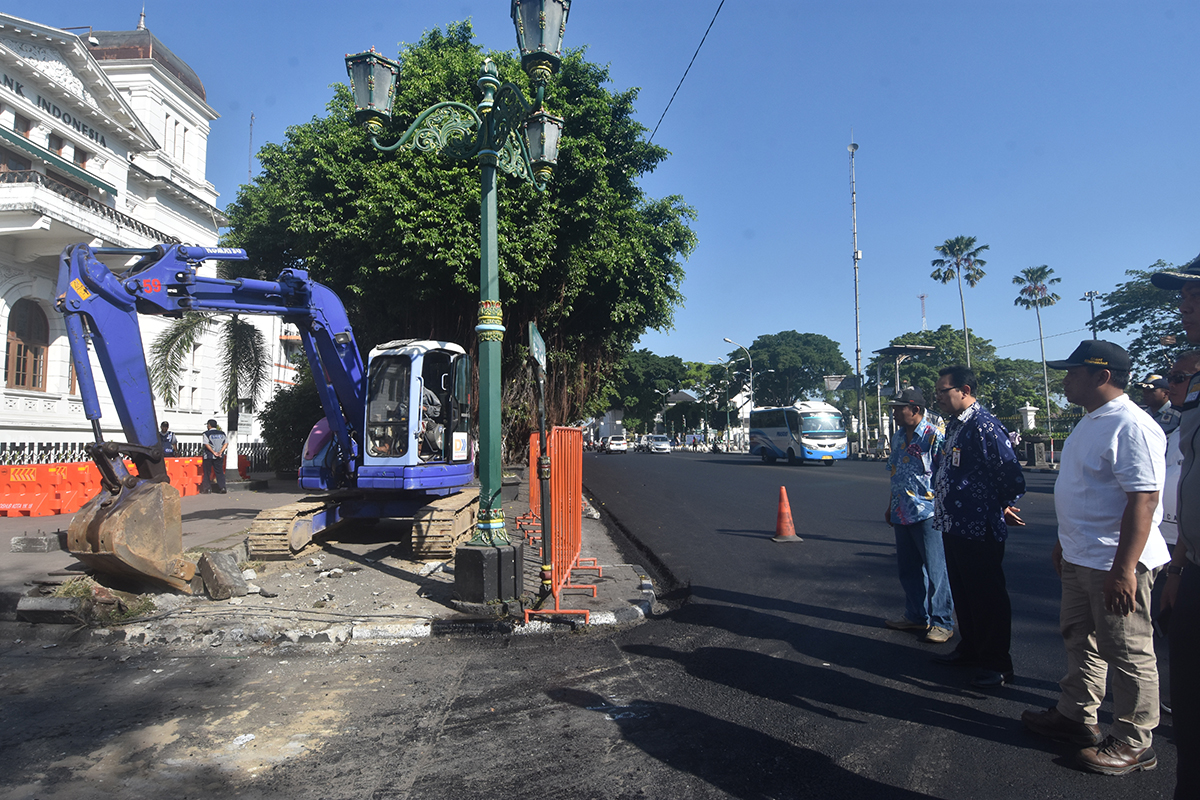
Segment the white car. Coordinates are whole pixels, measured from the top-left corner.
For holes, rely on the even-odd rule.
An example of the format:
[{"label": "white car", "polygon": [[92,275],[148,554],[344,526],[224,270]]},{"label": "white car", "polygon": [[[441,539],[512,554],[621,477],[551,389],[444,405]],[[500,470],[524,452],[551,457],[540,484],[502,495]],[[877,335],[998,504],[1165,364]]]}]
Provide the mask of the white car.
[{"label": "white car", "polygon": [[649,452],[654,453],[671,453],[671,448],[670,441],[668,437],[664,435],[653,435],[649,437]]},{"label": "white car", "polygon": [[614,435],[609,437],[605,449],[606,452],[613,453],[620,452],[625,454],[628,450],[628,445],[624,435]]}]

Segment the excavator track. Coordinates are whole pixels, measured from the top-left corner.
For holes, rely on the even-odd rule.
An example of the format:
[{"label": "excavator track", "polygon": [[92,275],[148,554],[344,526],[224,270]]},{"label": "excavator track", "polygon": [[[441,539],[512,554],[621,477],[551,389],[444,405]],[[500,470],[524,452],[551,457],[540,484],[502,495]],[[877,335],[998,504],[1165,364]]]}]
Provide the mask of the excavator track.
[{"label": "excavator track", "polygon": [[[361,497],[357,492],[310,497],[284,506],[260,511],[248,532],[249,557],[253,560],[287,560],[306,547],[314,537],[343,521],[338,512],[338,506],[346,500]],[[477,519],[479,503],[478,488],[469,488],[446,497],[438,498],[420,508],[413,517],[412,536],[412,554],[415,559],[452,559],[456,547],[471,537]]]},{"label": "excavator track", "polygon": [[329,527],[321,517],[328,517],[331,511],[336,512],[336,508],[345,497],[341,495],[311,497],[283,506],[265,510],[259,513],[248,531],[248,547],[250,560],[286,560],[311,543],[314,533]]}]

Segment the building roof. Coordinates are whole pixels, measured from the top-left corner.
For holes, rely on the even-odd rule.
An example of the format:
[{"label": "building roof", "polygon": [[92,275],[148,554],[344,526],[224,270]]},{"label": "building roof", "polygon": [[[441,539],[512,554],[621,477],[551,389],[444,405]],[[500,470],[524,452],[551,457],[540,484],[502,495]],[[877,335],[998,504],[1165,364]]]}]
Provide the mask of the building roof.
[{"label": "building roof", "polygon": [[93,30],[91,34],[100,44],[87,46],[96,61],[146,59],[156,61],[202,101],[206,101],[205,89],[199,77],[191,67],[168,48],[148,29],[139,25],[138,29],[130,31],[105,31]]}]

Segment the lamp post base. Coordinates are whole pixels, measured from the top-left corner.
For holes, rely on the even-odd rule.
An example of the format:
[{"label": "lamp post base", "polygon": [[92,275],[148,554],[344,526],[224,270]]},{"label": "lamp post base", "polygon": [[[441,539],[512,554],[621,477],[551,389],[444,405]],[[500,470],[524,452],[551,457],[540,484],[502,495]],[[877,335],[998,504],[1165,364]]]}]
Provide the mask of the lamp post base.
[{"label": "lamp post base", "polygon": [[475,546],[467,545],[456,548],[454,569],[455,581],[455,593],[460,601],[470,603],[486,603],[510,601],[521,597],[523,590],[523,567],[524,561],[523,542],[501,546]]}]

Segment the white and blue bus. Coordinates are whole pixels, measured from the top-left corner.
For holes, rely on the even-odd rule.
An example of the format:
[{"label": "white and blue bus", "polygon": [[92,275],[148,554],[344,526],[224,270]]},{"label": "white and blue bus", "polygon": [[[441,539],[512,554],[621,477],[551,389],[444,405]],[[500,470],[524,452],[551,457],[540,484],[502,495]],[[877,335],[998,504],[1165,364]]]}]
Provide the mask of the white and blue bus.
[{"label": "white and blue bus", "polygon": [[750,454],[760,456],[764,462],[771,463],[780,458],[785,458],[789,464],[816,461],[831,465],[833,461],[846,459],[848,455],[848,440],[841,412],[830,404],[819,401],[799,401],[789,407],[754,409],[750,415]]}]

